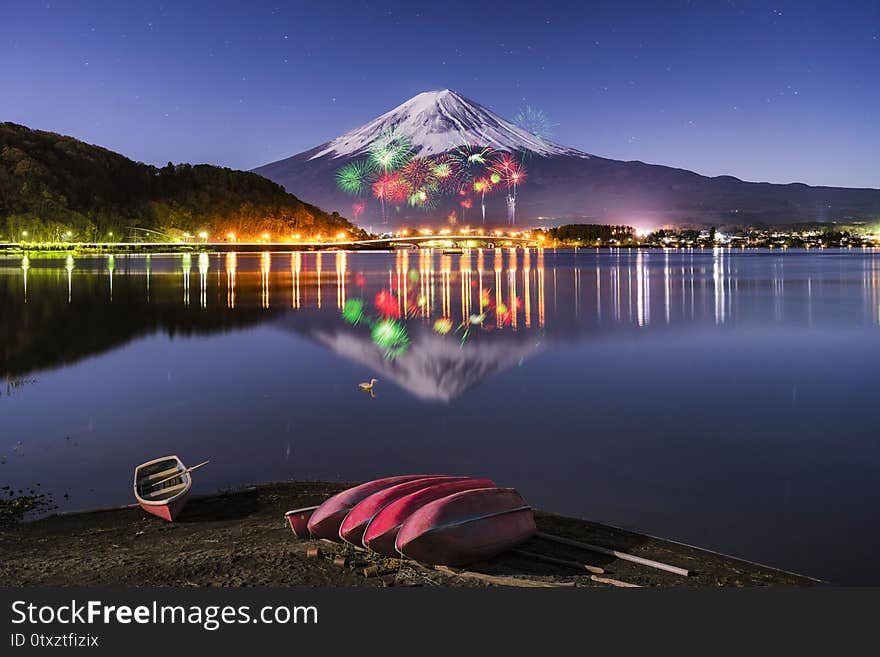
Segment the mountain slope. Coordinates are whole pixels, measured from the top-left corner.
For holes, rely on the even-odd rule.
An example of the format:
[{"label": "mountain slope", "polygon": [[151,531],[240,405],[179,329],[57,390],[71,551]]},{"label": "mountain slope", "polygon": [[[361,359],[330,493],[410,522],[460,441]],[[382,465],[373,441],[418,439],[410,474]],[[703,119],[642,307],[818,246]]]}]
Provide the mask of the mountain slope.
[{"label": "mountain slope", "polygon": [[[294,156],[254,169],[293,193],[311,198],[323,207],[351,215],[354,203],[362,203],[364,209],[358,223],[377,226],[381,221],[380,204],[366,194],[358,198],[345,194],[336,186],[336,172],[347,163],[366,157],[371,146],[392,128],[412,142],[417,156],[435,156],[466,144],[481,145],[521,154],[529,179],[517,190],[516,217],[518,225],[553,224],[578,221],[648,225],[685,221],[740,222],[790,222],[845,219],[870,219],[880,217],[880,190],[745,182],[731,176],[707,177],[686,170],[637,162],[624,162],[591,155],[546,141],[525,131],[457,93],[447,90],[419,94],[386,114],[331,141]],[[452,212],[459,223],[480,224],[479,197],[470,209],[462,208],[459,197],[440,197],[434,206],[425,210],[400,204],[386,212],[393,224],[445,220]],[[486,196],[487,224],[504,224],[507,218],[505,193],[498,189]]]},{"label": "mountain slope", "polygon": [[256,174],[208,165],[172,164],[159,168],[135,162],[119,154],[72,138],[11,123],[0,123],[0,236],[16,239],[26,230],[29,240],[56,240],[70,230],[72,240],[103,240],[110,231],[119,238],[156,237],[154,231],[164,234],[206,231],[218,236],[232,230],[242,237],[264,233],[284,234],[292,230],[307,232],[355,230],[346,220],[300,200],[276,184]]},{"label": "mountain slope", "polygon": [[365,155],[368,148],[388,130],[395,129],[407,136],[418,156],[438,155],[466,144],[490,145],[496,148],[509,151],[528,150],[541,156],[566,155],[588,158],[586,154],[545,141],[505,120],[478,104],[450,90],[422,92],[371,122],[319,147],[310,159],[314,160],[326,156],[335,158]]}]

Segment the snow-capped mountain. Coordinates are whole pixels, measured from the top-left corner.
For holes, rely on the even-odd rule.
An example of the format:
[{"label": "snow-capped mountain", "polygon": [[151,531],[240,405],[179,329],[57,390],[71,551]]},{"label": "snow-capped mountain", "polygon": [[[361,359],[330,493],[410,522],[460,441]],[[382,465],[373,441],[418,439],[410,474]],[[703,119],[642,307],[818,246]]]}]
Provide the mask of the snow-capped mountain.
[{"label": "snow-capped mountain", "polygon": [[371,145],[392,129],[406,136],[413,146],[415,154],[422,157],[441,154],[459,147],[464,144],[483,145],[510,152],[527,151],[542,156],[570,155],[578,157],[590,157],[586,154],[546,141],[507,121],[477,103],[447,89],[421,93],[365,125],[347,133],[318,148],[309,159],[314,160],[323,157],[342,158],[364,156]]},{"label": "snow-capped mountain", "polygon": [[689,222],[736,223],[768,223],[872,219],[880,214],[880,190],[818,187],[795,183],[786,185],[743,181],[731,176],[708,177],[686,170],[634,161],[625,162],[592,155],[541,139],[453,90],[423,92],[364,125],[303,153],[259,167],[254,171],[284,186],[288,191],[329,211],[334,211],[376,231],[402,224],[414,225],[451,221],[474,226],[482,222],[481,202],[485,200],[487,225],[502,225],[508,222],[508,205],[502,184],[482,198],[474,195],[472,186],[463,185],[457,194],[438,195],[419,208],[404,203],[380,205],[367,185],[358,198],[338,188],[336,173],[348,163],[364,159],[372,145],[392,131],[410,140],[416,156],[436,156],[467,144],[511,152],[523,161],[528,177],[517,189],[515,223],[526,226],[568,223],[626,223],[637,227]]}]

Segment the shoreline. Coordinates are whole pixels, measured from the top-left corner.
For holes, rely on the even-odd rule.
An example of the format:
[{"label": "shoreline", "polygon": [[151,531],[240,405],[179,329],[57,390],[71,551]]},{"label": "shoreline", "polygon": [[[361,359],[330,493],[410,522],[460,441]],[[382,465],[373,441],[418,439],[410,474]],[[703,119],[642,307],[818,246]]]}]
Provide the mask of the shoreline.
[{"label": "shoreline", "polygon": [[[167,523],[143,512],[138,506],[64,513],[0,528],[0,551],[6,555],[0,565],[0,578],[10,587],[36,586],[322,586],[345,587],[424,586],[609,586],[605,578],[645,587],[675,587],[811,586],[821,581],[671,541],[585,520],[535,511],[539,531],[607,547],[690,570],[688,577],[660,571],[616,558],[533,538],[522,546],[522,550],[561,560],[593,565],[606,571],[599,580],[573,567],[508,553],[468,568],[466,573],[450,570],[436,570],[323,541],[295,539],[283,516],[286,510],[317,504],[345,487],[341,484],[321,482],[288,482],[255,486],[223,493],[193,496],[177,523]],[[322,555],[311,559],[306,553],[317,546]],[[364,576],[364,569],[372,567],[372,576]]]},{"label": "shoreline", "polygon": [[544,246],[515,244],[503,240],[490,246],[468,247],[434,245],[421,247],[413,245],[375,244],[295,244],[273,243],[199,244],[195,243],[179,244],[156,244],[56,245],[40,245],[0,244],[0,255],[26,256],[31,255],[87,256],[92,255],[167,255],[187,253],[331,252],[382,252],[457,249],[465,250],[522,248],[547,250],[598,251],[611,250],[692,251],[711,252],[717,249],[732,252],[761,251],[796,252],[826,251],[837,252],[861,252],[879,250],[880,246],[872,245],[846,246],[782,246],[760,245],[736,246],[725,245],[711,246],[667,246],[648,244],[594,245],[570,245]]}]

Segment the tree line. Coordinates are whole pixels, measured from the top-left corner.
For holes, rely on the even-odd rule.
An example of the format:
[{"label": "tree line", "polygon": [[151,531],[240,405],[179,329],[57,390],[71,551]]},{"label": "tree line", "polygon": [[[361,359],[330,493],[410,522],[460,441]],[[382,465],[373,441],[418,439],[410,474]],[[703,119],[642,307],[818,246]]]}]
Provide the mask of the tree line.
[{"label": "tree line", "polygon": [[223,238],[231,232],[243,238],[268,233],[278,238],[299,232],[304,237],[321,233],[327,236],[343,231],[356,235],[364,234],[337,213],[330,214],[297,198],[275,183],[256,174],[210,165],[168,164],[162,168],[136,162],[115,152],[65,136],[6,122],[0,124],[0,241],[109,241],[131,240],[150,241],[207,233],[213,238]]}]

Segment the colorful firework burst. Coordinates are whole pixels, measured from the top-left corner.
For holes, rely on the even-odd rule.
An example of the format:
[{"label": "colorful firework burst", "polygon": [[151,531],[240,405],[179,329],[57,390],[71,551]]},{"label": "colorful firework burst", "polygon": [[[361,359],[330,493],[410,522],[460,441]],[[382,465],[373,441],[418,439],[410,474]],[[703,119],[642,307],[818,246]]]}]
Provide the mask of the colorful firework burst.
[{"label": "colorful firework burst", "polygon": [[486,166],[494,152],[493,148],[486,146],[482,146],[465,143],[453,150],[450,154],[463,167]]},{"label": "colorful firework burst", "polygon": [[370,177],[374,170],[368,161],[358,160],[345,165],[337,170],[336,177],[338,186],[344,191],[353,194],[361,194],[365,192],[368,187]]},{"label": "colorful firework burst", "polygon": [[398,171],[388,173],[384,173],[373,183],[372,187],[373,195],[384,203],[400,204],[407,201],[411,192],[411,187],[400,175]]},{"label": "colorful firework burst", "polygon": [[369,150],[369,160],[374,167],[383,174],[380,180],[373,184],[373,193],[380,201],[382,212],[383,224],[387,223],[386,202],[399,203],[405,201],[410,191],[403,191],[396,182],[390,186],[389,173],[406,164],[410,157],[413,149],[409,140],[397,130],[395,125],[381,133],[378,139],[374,141]]},{"label": "colorful firework burst", "polygon": [[374,298],[374,303],[379,314],[384,317],[389,318],[399,318],[401,314],[399,302],[397,296],[389,290],[380,290]]},{"label": "colorful firework burst", "polygon": [[516,126],[543,140],[547,140],[552,136],[553,130],[556,124],[551,124],[547,116],[543,110],[527,105],[523,108],[521,108],[515,116],[513,121]]},{"label": "colorful firework burst", "polygon": [[495,151],[490,147],[474,145],[466,143],[453,150],[450,155],[459,164],[460,178],[464,183],[468,182],[474,178],[490,165],[492,157]]},{"label": "colorful firework burst", "polygon": [[401,322],[390,319],[385,319],[376,323],[371,330],[371,337],[374,343],[383,350],[386,358],[394,358],[405,352],[409,345],[410,341],[405,327]]},{"label": "colorful firework burst", "polygon": [[505,179],[509,171],[516,166],[516,158],[508,152],[499,152],[494,155],[490,163],[490,168],[492,172],[498,175],[501,179]]},{"label": "colorful firework burst", "polygon": [[485,178],[480,178],[474,181],[473,186],[473,190],[477,193],[484,194],[492,190],[492,184],[489,178]]},{"label": "colorful firework burst", "polygon": [[493,184],[490,177],[481,177],[483,178],[476,179],[473,184],[473,191],[481,195],[482,224],[485,224],[486,212],[485,198],[486,194],[492,190]]},{"label": "colorful firework burst", "polygon": [[419,189],[412,192],[408,198],[408,202],[410,206],[426,209],[434,205],[433,200],[427,189]]},{"label": "colorful firework burst", "polygon": [[522,162],[515,157],[508,153],[502,153],[493,158],[491,165],[491,170],[494,175],[498,177],[498,182],[503,182],[510,187],[515,187],[525,181],[527,173],[525,167]]},{"label": "colorful firework burst", "polygon": [[460,183],[461,167],[459,161],[449,154],[442,154],[433,159],[433,172],[436,183],[439,190],[444,193],[454,193],[459,189]]},{"label": "colorful firework burst", "polygon": [[349,323],[353,325],[359,324],[362,320],[364,316],[364,300],[352,298],[346,301],[343,310],[343,318]]},{"label": "colorful firework burst", "polygon": [[494,157],[491,164],[491,170],[506,184],[507,194],[508,224],[515,224],[516,198],[517,186],[524,182],[527,174],[524,165],[513,156],[508,153],[501,153]]},{"label": "colorful firework burst", "polygon": [[352,211],[354,219],[357,220],[360,215],[364,212],[366,205],[363,201],[357,201],[352,204]]},{"label": "colorful firework burst", "polygon": [[415,190],[425,190],[436,188],[437,182],[437,178],[435,174],[435,164],[430,158],[412,158],[400,170],[402,178]]},{"label": "colorful firework burst", "polygon": [[443,317],[438,319],[434,322],[433,329],[435,332],[441,335],[445,335],[449,333],[453,328],[453,324],[452,320],[446,317]]},{"label": "colorful firework burst", "polygon": [[370,162],[376,168],[386,173],[400,168],[408,162],[413,149],[412,144],[395,126],[384,131],[372,144],[369,151]]}]

